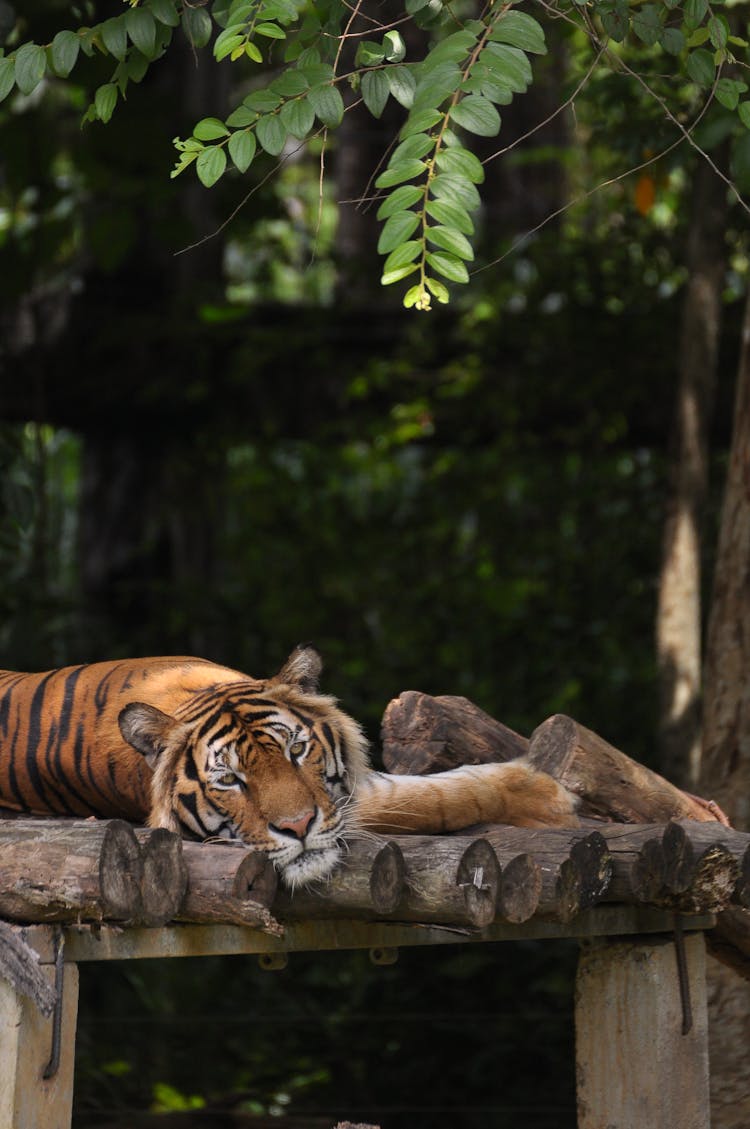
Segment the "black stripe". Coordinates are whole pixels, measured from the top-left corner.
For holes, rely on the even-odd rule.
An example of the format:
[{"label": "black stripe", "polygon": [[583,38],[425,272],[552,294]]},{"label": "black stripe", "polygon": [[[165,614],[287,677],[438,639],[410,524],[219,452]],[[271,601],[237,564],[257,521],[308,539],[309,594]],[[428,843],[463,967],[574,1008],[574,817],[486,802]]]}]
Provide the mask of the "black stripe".
[{"label": "black stripe", "polygon": [[42,717],[47,684],[54,676],[56,672],[52,671],[45,675],[34,692],[29,709],[28,720],[28,734],[25,757],[25,764],[31,785],[38,797],[49,807],[49,803],[42,776],[40,772],[38,759],[42,730]]},{"label": "black stripe", "polygon": [[[62,764],[63,747],[69,739],[72,715],[75,702],[75,692],[79,677],[85,666],[77,667],[66,676],[62,706],[59,718],[59,728],[57,732],[57,740],[54,751],[54,767],[50,764],[50,769],[69,792],[83,807],[91,813],[95,810],[90,803],[76,788]],[[80,740],[76,740],[73,749],[74,756],[73,767],[79,780],[83,779],[80,767],[81,763]]]}]

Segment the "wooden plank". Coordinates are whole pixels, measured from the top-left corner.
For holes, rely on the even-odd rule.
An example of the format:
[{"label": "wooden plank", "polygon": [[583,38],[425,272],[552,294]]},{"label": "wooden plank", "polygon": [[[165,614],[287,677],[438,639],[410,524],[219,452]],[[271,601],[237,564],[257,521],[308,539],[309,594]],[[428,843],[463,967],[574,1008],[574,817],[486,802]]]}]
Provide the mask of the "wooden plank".
[{"label": "wooden plank", "polygon": [[[117,929],[104,926],[95,930],[66,929],[66,958],[78,962],[122,959],[257,954],[302,951],[386,948],[541,939],[561,939],[671,932],[674,914],[647,907],[597,906],[578,915],[568,924],[535,918],[520,925],[499,921],[482,929],[430,926],[413,923],[393,923],[330,919],[287,924],[283,938],[272,937],[247,927],[181,924],[152,929],[140,928]],[[38,952],[43,963],[53,959],[50,927],[29,926],[21,929],[23,938]],[[715,919],[711,914],[683,918],[687,930],[705,930],[713,927]]]},{"label": "wooden plank", "polygon": [[[65,964],[64,971],[59,1065],[51,1078],[45,1079],[43,1075],[50,1062],[52,1050],[54,1017],[44,1018],[32,1000],[18,992],[5,980],[0,980],[0,1129],[70,1129],[72,1110],[75,1036],[78,996],[78,968],[72,964]],[[41,971],[54,983],[55,970],[53,965],[45,965]]]},{"label": "wooden plank", "polygon": [[596,943],[582,950],[576,986],[576,1074],[578,1086],[578,1129],[674,1129],[710,1129],[709,1097],[708,1034],[705,977],[705,944],[702,935],[691,934],[685,938],[686,972],[690,1001],[690,1029],[683,1034],[684,1011],[675,943],[665,938]]}]

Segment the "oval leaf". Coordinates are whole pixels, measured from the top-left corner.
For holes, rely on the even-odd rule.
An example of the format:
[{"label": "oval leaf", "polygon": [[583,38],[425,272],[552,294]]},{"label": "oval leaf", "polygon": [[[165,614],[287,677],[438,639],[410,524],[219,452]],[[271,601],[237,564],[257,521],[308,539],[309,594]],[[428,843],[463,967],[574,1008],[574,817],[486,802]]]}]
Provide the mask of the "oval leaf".
[{"label": "oval leaf", "polygon": [[395,189],[380,206],[377,213],[377,218],[382,221],[397,212],[406,210],[424,195],[424,190],[421,186],[405,184]]},{"label": "oval leaf", "polygon": [[387,168],[375,181],[375,186],[379,188],[390,187],[415,178],[428,168],[423,160],[411,159],[400,162],[397,166]]},{"label": "oval leaf", "polygon": [[4,58],[0,58],[0,101],[2,101],[10,92],[15,84],[15,64],[14,59]]},{"label": "oval leaf", "polygon": [[461,147],[455,147],[448,149],[443,149],[437,155],[436,159],[438,166],[442,171],[462,175],[475,184],[482,183],[485,178],[484,169],[479,159],[471,152]]},{"label": "oval leaf", "polygon": [[280,112],[282,122],[289,134],[298,139],[303,139],[313,127],[315,115],[312,107],[306,99],[296,99],[285,104]]},{"label": "oval leaf", "polygon": [[57,33],[51,43],[51,60],[54,73],[61,77],[68,77],[76,62],[80,48],[80,38],[70,30],[64,30]]},{"label": "oval leaf", "polygon": [[363,99],[367,108],[376,119],[380,117],[387,102],[390,92],[390,85],[385,72],[381,70],[371,70],[362,75],[361,90]]},{"label": "oval leaf", "polygon": [[344,112],[344,104],[340,93],[334,85],[326,85],[314,88],[310,90],[308,97],[316,115],[323,124],[330,127],[335,127],[341,122]]},{"label": "oval leaf", "polygon": [[389,217],[385,224],[377,245],[378,252],[386,255],[408,240],[415,230],[419,222],[419,214],[409,211],[400,211]]},{"label": "oval leaf", "polygon": [[102,41],[109,52],[118,60],[124,60],[128,47],[125,15],[109,19],[102,24],[100,29]]},{"label": "oval leaf", "polygon": [[196,172],[202,184],[207,187],[211,187],[218,181],[225,171],[227,161],[226,154],[222,147],[212,146],[203,150],[198,156],[196,163]]},{"label": "oval leaf", "polygon": [[481,95],[467,95],[451,109],[450,116],[454,122],[470,132],[482,136],[494,136],[499,132],[501,121],[500,114],[492,103]]},{"label": "oval leaf", "polygon": [[156,26],[153,14],[148,10],[140,7],[130,9],[125,15],[125,21],[127,32],[133,43],[143,55],[150,59],[154,55],[156,38]]},{"label": "oval leaf", "polygon": [[391,156],[389,164],[393,166],[399,165],[405,160],[422,158],[435,147],[435,140],[424,134],[414,134],[405,139],[395,150]]},{"label": "oval leaf", "polygon": [[116,105],[118,92],[115,84],[109,83],[98,88],[95,94],[94,104],[97,116],[104,123],[108,122],[111,118]]},{"label": "oval leaf", "polygon": [[691,52],[687,61],[687,71],[693,81],[702,86],[709,86],[713,84],[715,73],[715,66],[712,54],[706,49],[699,48]]},{"label": "oval leaf", "polygon": [[397,102],[406,109],[410,109],[413,103],[416,86],[416,81],[410,70],[405,65],[386,69],[386,78],[392,95]]},{"label": "oval leaf", "polygon": [[15,60],[15,80],[22,94],[28,94],[32,92],[43,78],[46,70],[46,54],[43,48],[33,43],[27,43],[20,47],[16,53]]},{"label": "oval leaf", "polygon": [[228,143],[228,150],[233,163],[240,173],[244,173],[252,162],[256,152],[256,140],[254,134],[248,131],[239,131],[232,134]]},{"label": "oval leaf", "polygon": [[426,205],[427,213],[441,224],[468,235],[473,235],[475,228],[469,214],[457,204],[444,200],[429,200]]},{"label": "oval leaf", "polygon": [[213,28],[211,17],[203,8],[193,8],[185,5],[182,15],[182,25],[183,31],[190,43],[197,48],[205,47],[210,40]]},{"label": "oval leaf", "polygon": [[427,229],[426,236],[428,241],[462,259],[473,260],[474,252],[469,242],[463,234],[448,227],[439,226]]},{"label": "oval leaf", "polygon": [[496,42],[503,42],[528,52],[536,54],[545,54],[547,50],[544,32],[540,24],[532,17],[526,13],[514,10],[507,10],[498,19],[489,37]]},{"label": "oval leaf", "polygon": [[399,269],[412,262],[422,252],[423,244],[421,240],[413,240],[402,244],[391,253],[386,260],[383,269],[385,274]]},{"label": "oval leaf", "polygon": [[278,114],[270,114],[262,117],[258,120],[256,127],[257,140],[264,150],[271,155],[276,156],[280,154],[286,141],[286,130]]},{"label": "oval leaf", "polygon": [[479,207],[481,200],[475,186],[465,178],[451,174],[440,174],[430,182],[430,192],[439,199],[444,199],[472,211]]},{"label": "oval leaf", "polygon": [[426,256],[427,261],[435,271],[452,281],[459,283],[468,283],[469,277],[465,264],[458,258],[450,254],[442,252],[428,252]]},{"label": "oval leaf", "polygon": [[193,136],[202,141],[208,141],[215,140],[229,135],[230,131],[223,122],[218,119],[213,117],[203,119],[197,123],[193,130]]},{"label": "oval leaf", "polygon": [[176,10],[174,0],[148,0],[148,5],[152,12],[156,20],[166,26],[175,27],[179,25],[179,15]]}]

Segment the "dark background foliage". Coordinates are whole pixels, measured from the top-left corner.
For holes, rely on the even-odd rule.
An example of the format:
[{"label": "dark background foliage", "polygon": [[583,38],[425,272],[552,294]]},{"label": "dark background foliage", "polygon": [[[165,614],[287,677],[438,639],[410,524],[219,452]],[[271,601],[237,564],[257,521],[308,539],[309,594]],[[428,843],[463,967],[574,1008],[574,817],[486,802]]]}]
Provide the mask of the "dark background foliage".
[{"label": "dark background foliage", "polygon": [[[325,685],[367,727],[377,760],[378,721],[388,700],[406,688],[465,695],[525,735],[553,711],[569,713],[639,759],[656,765],[657,703],[652,639],[673,396],[692,153],[681,152],[655,170],[656,208],[639,214],[633,177],[547,227],[499,265],[476,276],[469,297],[444,314],[405,315],[365,272],[372,259],[367,215],[335,205],[354,169],[361,192],[384,139],[376,126],[350,130],[329,157],[334,186],[317,217],[317,154],[310,151],[262,186],[223,233],[180,256],[174,253],[217,228],[248,189],[229,177],[215,192],[168,178],[171,137],[226,101],[226,74],[184,49],[161,64],[106,127],[78,125],[88,97],[75,84],[0,108],[0,505],[0,666],[25,670],[128,654],[197,653],[261,676],[279,665],[298,641],[314,640],[326,661]],[[390,1129],[562,1128],[575,1125],[571,1013],[575,949],[561,943],[410,950],[392,967],[372,968],[364,954],[308,954],[274,976],[239,958],[84,967],[82,981],[75,1125],[138,1125],[149,1109],[180,1110],[196,1125],[230,1124],[219,1115],[275,1113],[284,1125],[370,1119]],[[577,129],[557,124],[518,155],[489,166],[482,263],[506,251],[514,236],[538,223],[586,175],[600,179],[642,152],[653,116],[631,87],[633,113],[623,120],[622,99],[603,82],[578,109]],[[715,429],[718,471],[728,427],[742,240],[731,231],[727,321]],[[576,75],[580,44],[563,42],[523,115],[560,102]],[[44,0],[26,18],[24,34],[44,43],[67,17],[67,5]],[[509,137],[529,126],[508,113]],[[271,168],[258,161],[250,185]]]}]

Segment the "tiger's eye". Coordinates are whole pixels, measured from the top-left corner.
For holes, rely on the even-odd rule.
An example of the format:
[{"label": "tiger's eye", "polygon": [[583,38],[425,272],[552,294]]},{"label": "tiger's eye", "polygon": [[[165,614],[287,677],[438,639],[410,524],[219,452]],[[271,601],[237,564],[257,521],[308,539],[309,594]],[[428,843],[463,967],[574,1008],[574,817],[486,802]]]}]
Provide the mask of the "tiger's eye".
[{"label": "tiger's eye", "polygon": [[301,756],[305,749],[305,744],[302,742],[296,742],[290,746],[290,751],[291,755],[296,756]]},{"label": "tiger's eye", "polygon": [[231,785],[238,782],[237,778],[233,772],[227,772],[218,777],[218,782],[224,785]]}]

